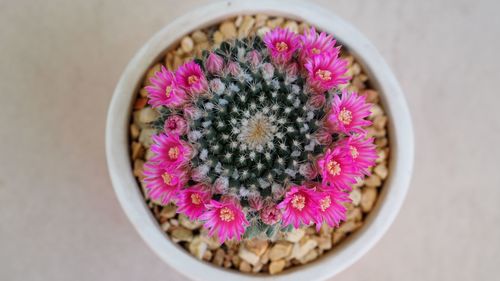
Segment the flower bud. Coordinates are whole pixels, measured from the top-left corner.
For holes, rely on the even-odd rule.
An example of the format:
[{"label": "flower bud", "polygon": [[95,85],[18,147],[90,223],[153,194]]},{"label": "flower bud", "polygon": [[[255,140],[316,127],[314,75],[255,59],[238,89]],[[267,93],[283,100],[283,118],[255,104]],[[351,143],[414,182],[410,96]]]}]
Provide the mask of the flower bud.
[{"label": "flower bud", "polygon": [[208,57],[205,64],[207,71],[212,74],[220,74],[223,68],[224,61],[223,60],[220,56],[212,52],[211,52]]},{"label": "flower bud", "polygon": [[235,76],[235,77],[239,75],[241,71],[239,64],[235,62],[229,62],[226,67],[226,73],[231,74],[229,75]]},{"label": "flower bud", "polygon": [[318,173],[312,164],[308,163],[307,163],[299,166],[299,173],[308,179],[314,179],[318,174]]},{"label": "flower bud", "polygon": [[213,192],[216,194],[221,194],[225,193],[229,185],[229,181],[227,177],[220,177],[216,179],[212,187],[213,187]]},{"label": "flower bud", "polygon": [[273,65],[269,63],[264,63],[262,66],[262,70],[263,78],[266,80],[271,80],[274,75],[274,70],[275,70]]},{"label": "flower bud", "polygon": [[248,198],[248,201],[250,206],[253,210],[258,211],[263,208],[263,201],[261,196],[257,193],[253,194],[250,194]]},{"label": "flower bud", "polygon": [[249,63],[251,66],[251,67],[255,68],[261,63],[262,59],[261,55],[258,51],[254,50],[249,52],[248,51],[246,58]]},{"label": "flower bud", "polygon": [[319,130],[315,135],[316,138],[319,143],[320,144],[326,146],[330,145],[332,142],[332,136],[328,131],[324,130]]},{"label": "flower bud", "polygon": [[184,135],[187,133],[188,129],[188,125],[185,119],[178,115],[170,115],[166,120],[164,126],[164,131],[167,133],[171,133],[180,135]]},{"label": "flower bud", "polygon": [[196,120],[200,118],[202,114],[199,109],[193,106],[188,106],[183,109],[184,118],[192,120]]},{"label": "flower bud", "polygon": [[288,64],[286,68],[286,72],[287,76],[292,77],[296,77],[298,74],[298,64],[294,62],[295,63],[292,63]]},{"label": "flower bud", "polygon": [[277,207],[276,205],[270,202],[266,202],[266,203],[260,212],[260,217],[263,223],[267,224],[268,225],[272,225],[280,221],[282,217],[282,213],[281,212]]},{"label": "flower bud", "polygon": [[220,95],[224,92],[225,88],[225,84],[219,79],[218,78],[211,80],[209,83],[210,90],[214,93],[218,95]]},{"label": "flower bud", "polygon": [[326,100],[325,95],[323,94],[311,94],[310,101],[310,105],[315,108],[320,108],[325,104]]}]

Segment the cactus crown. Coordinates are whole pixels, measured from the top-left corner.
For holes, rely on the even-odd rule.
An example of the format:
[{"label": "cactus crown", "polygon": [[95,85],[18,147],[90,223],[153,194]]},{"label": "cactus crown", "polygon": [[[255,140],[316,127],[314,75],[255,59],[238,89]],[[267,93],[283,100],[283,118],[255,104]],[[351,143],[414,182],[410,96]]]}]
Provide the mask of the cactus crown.
[{"label": "cactus crown", "polygon": [[[331,81],[337,79],[339,84],[348,80],[342,77],[346,70],[346,63],[338,58],[338,48],[333,47],[335,42],[329,35],[310,40],[315,47],[314,40],[325,40],[326,44],[316,44],[329,50],[306,49],[308,36],[316,35],[315,29],[306,34],[302,44],[303,50],[296,51],[299,39],[287,31],[279,30],[266,38],[254,37],[227,41],[211,52],[206,51],[190,64],[180,68],[174,76],[164,69],[152,81],[150,103],[159,110],[160,116],[153,124],[159,135],[165,135],[165,141],[157,140],[152,150],[158,155],[150,161],[156,169],[145,176],[149,190],[170,189],[160,196],[177,202],[190,218],[204,220],[211,232],[217,232],[221,241],[231,238],[250,237],[261,234],[271,237],[282,231],[305,224],[315,223],[320,225],[326,220],[324,212],[333,205],[337,213],[346,212],[341,203],[347,201],[345,191],[349,188],[345,181],[352,183],[352,179],[360,174],[355,168],[353,145],[343,144],[342,149],[335,149],[335,144],[346,143],[349,136],[358,136],[357,128],[346,129],[340,126],[348,125],[357,118],[362,120],[367,115],[354,107],[353,95],[341,92]],[[182,151],[175,145],[189,147],[190,155],[184,155],[186,161],[173,165],[163,158],[182,155]],[[316,54],[325,50],[324,58],[317,62],[317,56],[308,59],[306,50]],[[179,140],[174,146],[168,144],[174,131]],[[334,103],[340,104],[345,99],[344,107],[336,111]],[[200,202],[202,206],[196,214],[193,210]],[[333,178],[347,176],[347,180],[340,178],[334,182]],[[332,221],[337,225],[341,216]],[[239,220],[239,225],[229,225]],[[172,122],[172,116],[180,117]],[[162,151],[168,152],[162,159]],[[185,194],[178,197],[174,193]]]}]

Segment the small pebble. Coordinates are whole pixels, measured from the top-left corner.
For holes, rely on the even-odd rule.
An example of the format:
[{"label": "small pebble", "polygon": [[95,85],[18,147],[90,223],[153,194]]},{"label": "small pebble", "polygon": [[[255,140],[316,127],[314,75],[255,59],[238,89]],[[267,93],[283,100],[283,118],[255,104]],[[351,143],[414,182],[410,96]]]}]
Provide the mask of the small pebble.
[{"label": "small pebble", "polygon": [[269,268],[269,272],[271,275],[279,273],[283,271],[285,267],[286,263],[286,261],[282,259],[283,260],[274,261],[270,263]]},{"label": "small pebble", "polygon": [[377,195],[377,190],[373,188],[365,188],[362,193],[361,206],[363,212],[367,212],[371,211],[374,205]]},{"label": "small pebble", "polygon": [[[226,21],[220,25],[219,29],[224,39],[231,39],[236,37],[237,33],[236,27],[234,23],[230,21]],[[214,41],[216,41],[215,38],[215,33],[214,36]]]},{"label": "small pebble", "polygon": [[181,41],[181,47],[184,52],[185,53],[189,53],[193,50],[194,44],[193,40],[190,37],[186,36]]}]

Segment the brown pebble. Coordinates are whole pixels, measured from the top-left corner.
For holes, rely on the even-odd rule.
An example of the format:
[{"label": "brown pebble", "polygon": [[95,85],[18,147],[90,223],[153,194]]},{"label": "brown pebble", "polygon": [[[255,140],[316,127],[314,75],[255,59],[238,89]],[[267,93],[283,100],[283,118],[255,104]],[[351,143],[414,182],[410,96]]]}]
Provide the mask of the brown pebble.
[{"label": "brown pebble", "polygon": [[377,194],[377,190],[373,188],[365,188],[362,193],[361,206],[363,212],[367,212],[371,211],[373,207],[376,200]]},{"label": "brown pebble", "polygon": [[279,273],[283,271],[285,267],[286,261],[282,259],[283,260],[274,261],[270,263],[269,268],[269,272],[271,275]]}]

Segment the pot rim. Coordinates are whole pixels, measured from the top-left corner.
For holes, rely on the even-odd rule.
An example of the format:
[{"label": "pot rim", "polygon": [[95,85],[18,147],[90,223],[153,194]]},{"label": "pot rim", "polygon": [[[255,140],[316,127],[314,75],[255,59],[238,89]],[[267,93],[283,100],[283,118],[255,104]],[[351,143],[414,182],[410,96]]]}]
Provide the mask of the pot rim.
[{"label": "pot rim", "polygon": [[[252,1],[227,1],[212,3],[186,13],[161,29],[137,52],[125,69],[116,87],[109,107],[106,128],[106,152],[108,168],[114,189],[120,203],[127,216],[142,238],[158,256],[176,270],[194,280],[255,280],[259,278],[270,280],[323,280],[335,275],[352,264],[373,247],[393,222],[405,198],[409,185],[413,167],[414,149],[413,129],[409,110],[403,93],[395,77],[377,50],[362,34],[349,24],[332,13],[320,7],[305,2],[289,1],[284,6],[282,1],[272,0],[254,0]],[[128,134],[132,103],[147,69],[165,53],[169,46],[179,41],[184,35],[238,15],[259,13],[283,17],[307,22],[334,35],[353,55],[360,62],[375,88],[381,92],[380,97],[389,120],[389,134],[391,153],[389,167],[390,171],[374,208],[366,219],[363,227],[348,237],[333,250],[311,263],[287,270],[277,276],[259,274],[249,275],[226,269],[198,260],[180,246],[172,242],[162,230],[147,206],[132,171],[130,160]]]}]

